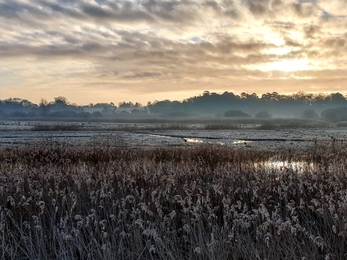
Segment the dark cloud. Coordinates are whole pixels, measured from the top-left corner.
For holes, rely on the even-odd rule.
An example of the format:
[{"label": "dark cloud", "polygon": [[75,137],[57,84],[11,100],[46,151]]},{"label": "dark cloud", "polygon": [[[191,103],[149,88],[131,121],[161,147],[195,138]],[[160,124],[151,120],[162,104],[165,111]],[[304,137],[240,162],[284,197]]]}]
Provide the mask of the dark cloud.
[{"label": "dark cloud", "polygon": [[[234,0],[226,0],[219,2],[211,0],[201,1],[187,1],[171,0],[167,1],[157,0],[147,0],[134,2],[126,1],[96,1],[93,3],[81,0],[77,1],[56,1],[38,0],[31,4],[27,4],[17,0],[0,3],[0,16],[16,20],[36,22],[52,21],[65,18],[69,20],[74,19],[78,21],[92,21],[96,23],[102,22],[106,23],[109,22],[128,23],[145,22],[149,24],[179,24],[184,26],[204,20],[204,16],[206,12],[211,12],[218,17],[226,17],[234,19],[238,19],[242,14],[242,7],[244,6],[255,16],[261,16],[276,15],[279,11],[288,7],[280,0],[248,0],[244,1]],[[307,17],[313,14],[314,6],[310,3],[295,3],[291,5],[296,13],[302,17]]]},{"label": "dark cloud", "polygon": [[274,17],[275,17],[280,10],[286,7],[282,0],[248,0],[244,2],[246,3],[249,10],[254,16],[259,17],[265,16],[265,17],[270,15]]},{"label": "dark cloud", "polygon": [[269,1],[267,0],[247,0],[247,3],[249,7],[249,10],[255,15],[263,15],[268,12],[268,7]]},{"label": "dark cloud", "polygon": [[[218,43],[214,45],[215,50],[221,53],[225,54],[239,52],[244,53],[248,53],[259,52],[270,47],[274,47],[274,45],[270,43],[267,43],[260,41],[251,40],[245,43],[241,42],[240,43],[237,39],[233,39],[228,37],[220,37]],[[204,45],[206,44],[201,44]]]},{"label": "dark cloud", "polygon": [[313,15],[315,10],[315,6],[311,3],[310,2],[306,2],[304,3],[295,3],[292,5],[295,12],[299,17],[309,17]]},{"label": "dark cloud", "polygon": [[89,16],[91,16],[95,18],[108,19],[113,16],[112,12],[108,11],[110,10],[105,10],[105,9],[101,7],[96,5],[87,4],[83,4],[80,6],[83,13]]},{"label": "dark cloud", "polygon": [[324,44],[326,47],[335,48],[342,48],[346,46],[346,39],[339,37],[333,37],[335,38],[330,38],[325,40],[324,43]]},{"label": "dark cloud", "polygon": [[317,25],[309,24],[311,25],[308,25],[304,26],[303,30],[304,30],[305,37],[308,38],[314,38],[315,36],[319,31],[321,27]]},{"label": "dark cloud", "polygon": [[16,20],[27,21],[40,20],[40,22],[49,21],[56,19],[65,17],[70,20],[71,19],[99,22],[109,22],[134,23],[140,21],[150,23],[167,23],[188,24],[198,20],[203,20],[204,9],[208,8],[221,15],[232,16],[236,16],[237,11],[232,1],[224,1],[224,10],[219,3],[210,0],[206,1],[178,1],[146,0],[137,2],[123,1],[111,2],[113,1],[99,1],[92,4],[83,0],[75,1],[56,1],[38,0],[32,4],[26,4],[18,0],[14,0],[3,3],[0,3],[0,16]]},{"label": "dark cloud", "polygon": [[0,2],[0,17],[4,17],[4,18],[13,20],[14,19],[25,19],[22,17],[36,16],[42,18],[46,14],[34,6],[19,2],[13,1],[8,1],[6,2]]},{"label": "dark cloud", "polygon": [[285,40],[285,44],[286,46],[295,47],[303,47],[303,45],[301,43],[294,39],[292,39],[285,37],[284,40]]},{"label": "dark cloud", "polygon": [[80,50],[72,48],[68,46],[62,46],[50,45],[42,46],[42,45],[38,47],[18,45],[12,45],[10,46],[0,46],[0,55],[5,58],[6,57],[25,57],[29,56],[46,57],[53,57],[55,56],[60,57],[64,56],[67,57],[76,56],[77,53],[80,53]]},{"label": "dark cloud", "polygon": [[153,72],[140,72],[136,73],[132,72],[132,73],[129,74],[131,75],[127,75],[122,78],[136,78],[153,77],[157,77],[161,76],[161,73]]},{"label": "dark cloud", "polygon": [[17,44],[13,44],[5,46],[0,46],[0,55],[3,57],[22,57],[31,56],[52,58],[56,57],[83,58],[88,58],[88,56],[92,57],[96,52],[101,50],[102,45],[97,43],[86,43],[84,44],[75,46],[70,44],[53,45],[53,44],[48,45],[32,46]]}]

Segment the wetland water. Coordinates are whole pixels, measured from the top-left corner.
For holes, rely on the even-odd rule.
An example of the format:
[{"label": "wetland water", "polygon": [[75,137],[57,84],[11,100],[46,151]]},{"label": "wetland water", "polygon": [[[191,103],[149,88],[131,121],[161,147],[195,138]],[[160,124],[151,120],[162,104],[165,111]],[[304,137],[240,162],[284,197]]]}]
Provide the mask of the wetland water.
[{"label": "wetland water", "polygon": [[[49,144],[76,145],[80,146],[102,144],[102,145],[134,147],[147,146],[183,146],[201,144],[211,144],[250,148],[293,148],[314,147],[314,139],[330,142],[334,137],[335,139],[345,141],[347,137],[347,128],[302,129],[304,128],[276,130],[262,130],[249,128],[221,130],[206,130],[199,124],[186,124],[184,129],[166,129],[165,124],[141,123],[102,123],[88,122],[84,123],[78,122],[74,123],[46,122],[42,122],[28,121],[24,122],[14,121],[2,121],[0,125],[0,147],[13,147],[36,143]],[[67,131],[33,131],[38,124],[52,125],[63,124],[73,126],[77,128]]]}]

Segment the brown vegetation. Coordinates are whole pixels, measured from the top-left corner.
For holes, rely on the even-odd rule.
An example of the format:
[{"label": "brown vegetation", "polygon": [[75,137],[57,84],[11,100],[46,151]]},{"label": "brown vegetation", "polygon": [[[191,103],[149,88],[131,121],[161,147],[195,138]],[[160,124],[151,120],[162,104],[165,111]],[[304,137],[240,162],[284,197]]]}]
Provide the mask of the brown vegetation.
[{"label": "brown vegetation", "polygon": [[[334,126],[322,121],[318,120],[289,118],[286,119],[282,118],[268,119],[246,118],[239,118],[223,119],[217,118],[213,119],[199,118],[190,118],[190,120],[182,119],[171,122],[163,120],[164,121],[142,121],[131,120],[123,122],[126,124],[120,124],[115,121],[113,125],[108,121],[109,125],[95,124],[89,124],[92,122],[64,122],[38,123],[31,129],[34,131],[126,131],[149,130],[189,130],[193,129],[216,130],[228,130],[248,128],[267,130],[295,128],[326,128]],[[336,126],[343,126],[344,121],[340,123],[336,124]]]},{"label": "brown vegetation", "polygon": [[33,127],[33,130],[36,131],[81,131],[82,129],[82,127],[76,124],[60,124],[54,123],[56,124],[38,124]]},{"label": "brown vegetation", "polygon": [[[185,148],[157,148],[135,149],[104,147],[91,147],[81,148],[58,146],[42,146],[0,151],[0,238],[2,259],[344,259],[347,255],[347,162],[345,144],[333,141],[334,145],[321,147],[317,144],[313,151],[254,151],[211,146],[200,146]],[[294,167],[268,168],[265,163],[271,159],[283,161],[303,161],[316,164],[313,169],[308,167],[299,170]]]}]

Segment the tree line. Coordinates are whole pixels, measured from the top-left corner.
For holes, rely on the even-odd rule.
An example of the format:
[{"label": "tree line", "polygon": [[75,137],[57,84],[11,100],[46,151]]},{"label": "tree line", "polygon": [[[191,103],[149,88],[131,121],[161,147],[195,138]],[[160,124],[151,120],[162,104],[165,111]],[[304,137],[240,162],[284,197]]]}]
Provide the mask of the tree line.
[{"label": "tree line", "polygon": [[239,95],[229,92],[225,92],[221,94],[213,92],[205,91],[200,95],[188,98],[182,101],[172,101],[167,99],[160,101],[148,102],[146,106],[139,103],[125,102],[120,102],[118,106],[113,103],[100,103],[81,106],[74,103],[70,103],[65,97],[56,97],[53,101],[49,102],[43,98],[38,105],[27,100],[18,98],[11,98],[0,101],[0,117],[4,118],[11,117],[113,117],[136,116],[152,116],[175,117],[200,116],[253,117],[260,118],[283,117],[309,118],[314,119],[321,118],[325,120],[333,122],[342,121],[347,121],[347,97],[340,93],[320,94],[300,92],[294,94],[286,95],[280,94],[276,92],[266,93],[259,96],[255,93],[250,94],[244,92]]}]

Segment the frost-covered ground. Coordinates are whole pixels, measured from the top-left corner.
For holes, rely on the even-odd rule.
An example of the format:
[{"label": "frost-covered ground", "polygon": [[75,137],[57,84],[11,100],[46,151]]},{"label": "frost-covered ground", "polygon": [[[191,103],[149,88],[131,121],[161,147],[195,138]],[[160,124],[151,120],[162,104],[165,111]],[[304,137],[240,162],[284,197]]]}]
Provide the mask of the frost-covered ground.
[{"label": "frost-covered ground", "polygon": [[62,124],[55,122],[42,122],[28,121],[24,122],[6,121],[0,122],[0,147],[8,147],[19,146],[36,143],[39,144],[53,144],[76,145],[80,146],[101,144],[105,145],[134,147],[145,146],[174,146],[195,145],[201,143],[207,143],[249,148],[289,148],[310,147],[314,147],[314,139],[330,142],[333,138],[343,141],[347,141],[347,128],[333,128],[311,129],[298,128],[294,129],[268,130],[253,129],[246,126],[241,129],[217,130],[205,130],[202,124],[185,124],[184,127],[180,126],[173,126],[174,130],[167,124],[159,123],[109,123],[87,122],[65,123],[63,124],[76,126],[76,130],[64,131],[33,131],[34,127],[41,124],[49,125]]},{"label": "frost-covered ground", "polygon": [[337,128],[313,129],[293,129],[271,130],[245,129],[221,130],[162,130],[148,131],[146,132],[159,136],[182,137],[186,142],[207,143],[213,143],[232,146],[243,146],[248,148],[269,147],[293,147],[314,146],[314,140],[330,142],[333,138],[340,141],[347,141],[347,128]]}]

